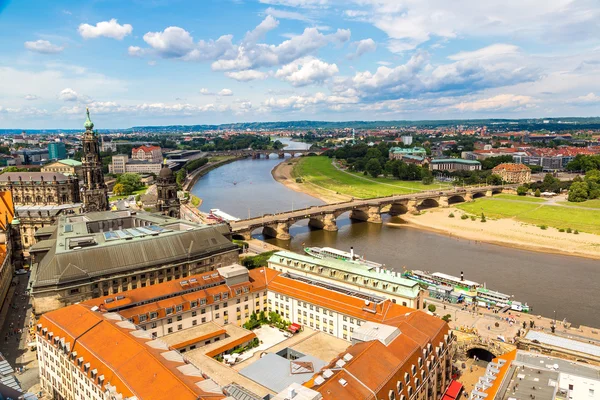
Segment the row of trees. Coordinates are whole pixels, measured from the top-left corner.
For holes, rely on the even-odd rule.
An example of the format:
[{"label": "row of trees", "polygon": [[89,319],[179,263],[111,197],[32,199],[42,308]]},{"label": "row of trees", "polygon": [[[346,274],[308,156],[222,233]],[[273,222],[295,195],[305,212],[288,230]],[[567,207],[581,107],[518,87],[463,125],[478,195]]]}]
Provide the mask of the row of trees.
[{"label": "row of trees", "polygon": [[574,179],[569,191],[568,200],[572,202],[582,202],[587,200],[600,198],[600,171],[597,169],[592,169],[587,171],[583,179],[579,176]]},{"label": "row of trees", "polygon": [[280,150],[285,146],[278,140],[272,141],[270,136],[266,135],[260,135],[242,134],[240,135],[236,135],[226,138],[216,137],[211,140],[206,138],[195,138],[190,142],[186,142],[182,147],[189,149],[198,149],[204,151],[219,151],[238,150],[251,148],[258,150],[268,150],[266,149]]},{"label": "row of trees", "polygon": [[577,155],[572,161],[567,164],[566,169],[570,171],[581,171],[586,172],[592,170],[600,170],[600,155],[593,155],[589,156],[585,155]]}]

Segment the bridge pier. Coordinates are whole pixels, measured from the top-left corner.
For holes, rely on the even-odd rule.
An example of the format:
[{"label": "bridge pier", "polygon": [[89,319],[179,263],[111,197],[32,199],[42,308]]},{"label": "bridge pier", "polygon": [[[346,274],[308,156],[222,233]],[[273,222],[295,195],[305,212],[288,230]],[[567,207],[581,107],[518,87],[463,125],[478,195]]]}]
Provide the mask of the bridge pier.
[{"label": "bridge pier", "polygon": [[439,207],[445,208],[449,207],[448,196],[440,196],[438,201]]},{"label": "bridge pier", "polygon": [[247,230],[245,231],[241,231],[235,232],[235,236],[236,235],[242,236],[244,240],[251,240],[252,238],[252,232],[251,230]]},{"label": "bridge pier", "polygon": [[419,213],[417,206],[418,201],[413,199],[408,201],[407,206],[408,212],[414,215]]},{"label": "bridge pier", "polygon": [[332,213],[326,214],[318,216],[312,217],[309,221],[309,226],[315,228],[322,229],[328,231],[337,231],[338,229],[336,221],[336,216]]},{"label": "bridge pier", "polygon": [[487,190],[485,193],[485,197],[492,197],[492,194],[493,196],[492,190]]},{"label": "bridge pier", "polygon": [[468,192],[464,195],[465,202],[472,202],[474,200],[473,197],[472,193]]},{"label": "bridge pier", "polygon": [[278,152],[278,157],[279,159],[283,159],[285,157],[285,153],[284,152],[280,152],[279,154]]},{"label": "bridge pier", "polygon": [[289,233],[289,229],[290,223],[287,221],[279,221],[274,224],[266,225],[263,229],[263,235],[267,236],[274,237],[280,240],[290,240],[291,236]]}]

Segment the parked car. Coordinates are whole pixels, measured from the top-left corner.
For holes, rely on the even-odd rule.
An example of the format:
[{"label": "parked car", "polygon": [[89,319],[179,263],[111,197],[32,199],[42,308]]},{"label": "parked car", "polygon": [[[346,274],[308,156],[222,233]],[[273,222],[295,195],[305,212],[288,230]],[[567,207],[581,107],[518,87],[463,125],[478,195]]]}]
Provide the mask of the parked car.
[{"label": "parked car", "polygon": [[28,271],[24,269],[18,269],[20,270],[16,270],[15,273],[17,275],[23,275],[28,273]]}]

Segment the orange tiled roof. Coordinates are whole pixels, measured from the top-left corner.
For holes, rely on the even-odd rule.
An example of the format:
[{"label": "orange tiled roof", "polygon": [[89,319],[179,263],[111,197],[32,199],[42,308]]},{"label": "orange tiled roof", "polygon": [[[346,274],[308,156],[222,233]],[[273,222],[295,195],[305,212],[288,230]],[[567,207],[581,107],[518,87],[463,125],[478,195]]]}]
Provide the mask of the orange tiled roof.
[{"label": "orange tiled roof", "polygon": [[230,342],[226,343],[221,346],[214,349],[205,354],[209,357],[213,357],[227,351],[232,349],[257,337],[254,332],[249,332],[249,333],[241,337]]},{"label": "orange tiled roof", "polygon": [[9,191],[2,191],[0,194],[0,229],[7,230],[7,224],[12,223],[14,216],[14,205],[12,197],[12,193]]},{"label": "orange tiled roof", "polygon": [[162,149],[158,146],[149,145],[145,145],[137,148],[132,149],[132,152],[135,152],[142,151],[146,153],[149,153],[153,151],[154,150],[160,150]]},{"label": "orange tiled roof", "polygon": [[493,362],[497,363],[499,359],[506,360],[506,363],[500,367],[500,371],[497,375],[492,386],[484,391],[490,399],[494,399],[496,395],[500,388],[505,376],[510,368],[511,362],[515,360],[517,352],[516,349],[501,356],[494,359]]},{"label": "orange tiled roof", "polygon": [[[161,400],[167,398],[187,399],[191,400],[204,399],[205,394],[211,398],[222,399],[226,396],[204,393],[196,384],[204,379],[194,376],[187,376],[178,370],[184,363],[166,360],[161,354],[165,350],[155,349],[147,345],[148,339],[137,338],[130,334],[131,330],[116,324],[122,321],[111,320],[101,313],[91,311],[89,306],[77,304],[44,314],[39,321],[41,328],[37,335],[43,335],[43,328],[47,328],[46,337],[52,332],[52,343],[55,338],[61,338],[70,346],[69,351],[76,352],[76,357],[71,361],[75,366],[78,358],[83,357],[83,362],[80,367],[82,374],[90,374],[92,370],[97,370],[97,377],[104,376],[104,385],[109,384],[126,397],[136,396],[140,399],[149,400]],[[90,363],[88,372],[84,372],[83,365]]]}]

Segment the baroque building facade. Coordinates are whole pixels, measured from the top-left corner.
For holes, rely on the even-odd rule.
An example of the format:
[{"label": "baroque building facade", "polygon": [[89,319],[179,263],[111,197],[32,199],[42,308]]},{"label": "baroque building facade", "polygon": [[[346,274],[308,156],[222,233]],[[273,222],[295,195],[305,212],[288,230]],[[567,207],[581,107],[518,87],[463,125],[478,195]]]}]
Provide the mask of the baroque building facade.
[{"label": "baroque building facade", "polygon": [[87,111],[87,118],[84,126],[86,130],[83,135],[82,142],[83,148],[82,167],[83,181],[82,194],[85,212],[103,211],[107,210],[109,206],[108,201],[108,191],[104,179],[99,151],[99,142],[97,134],[93,130],[94,125],[90,119],[89,108]]}]

